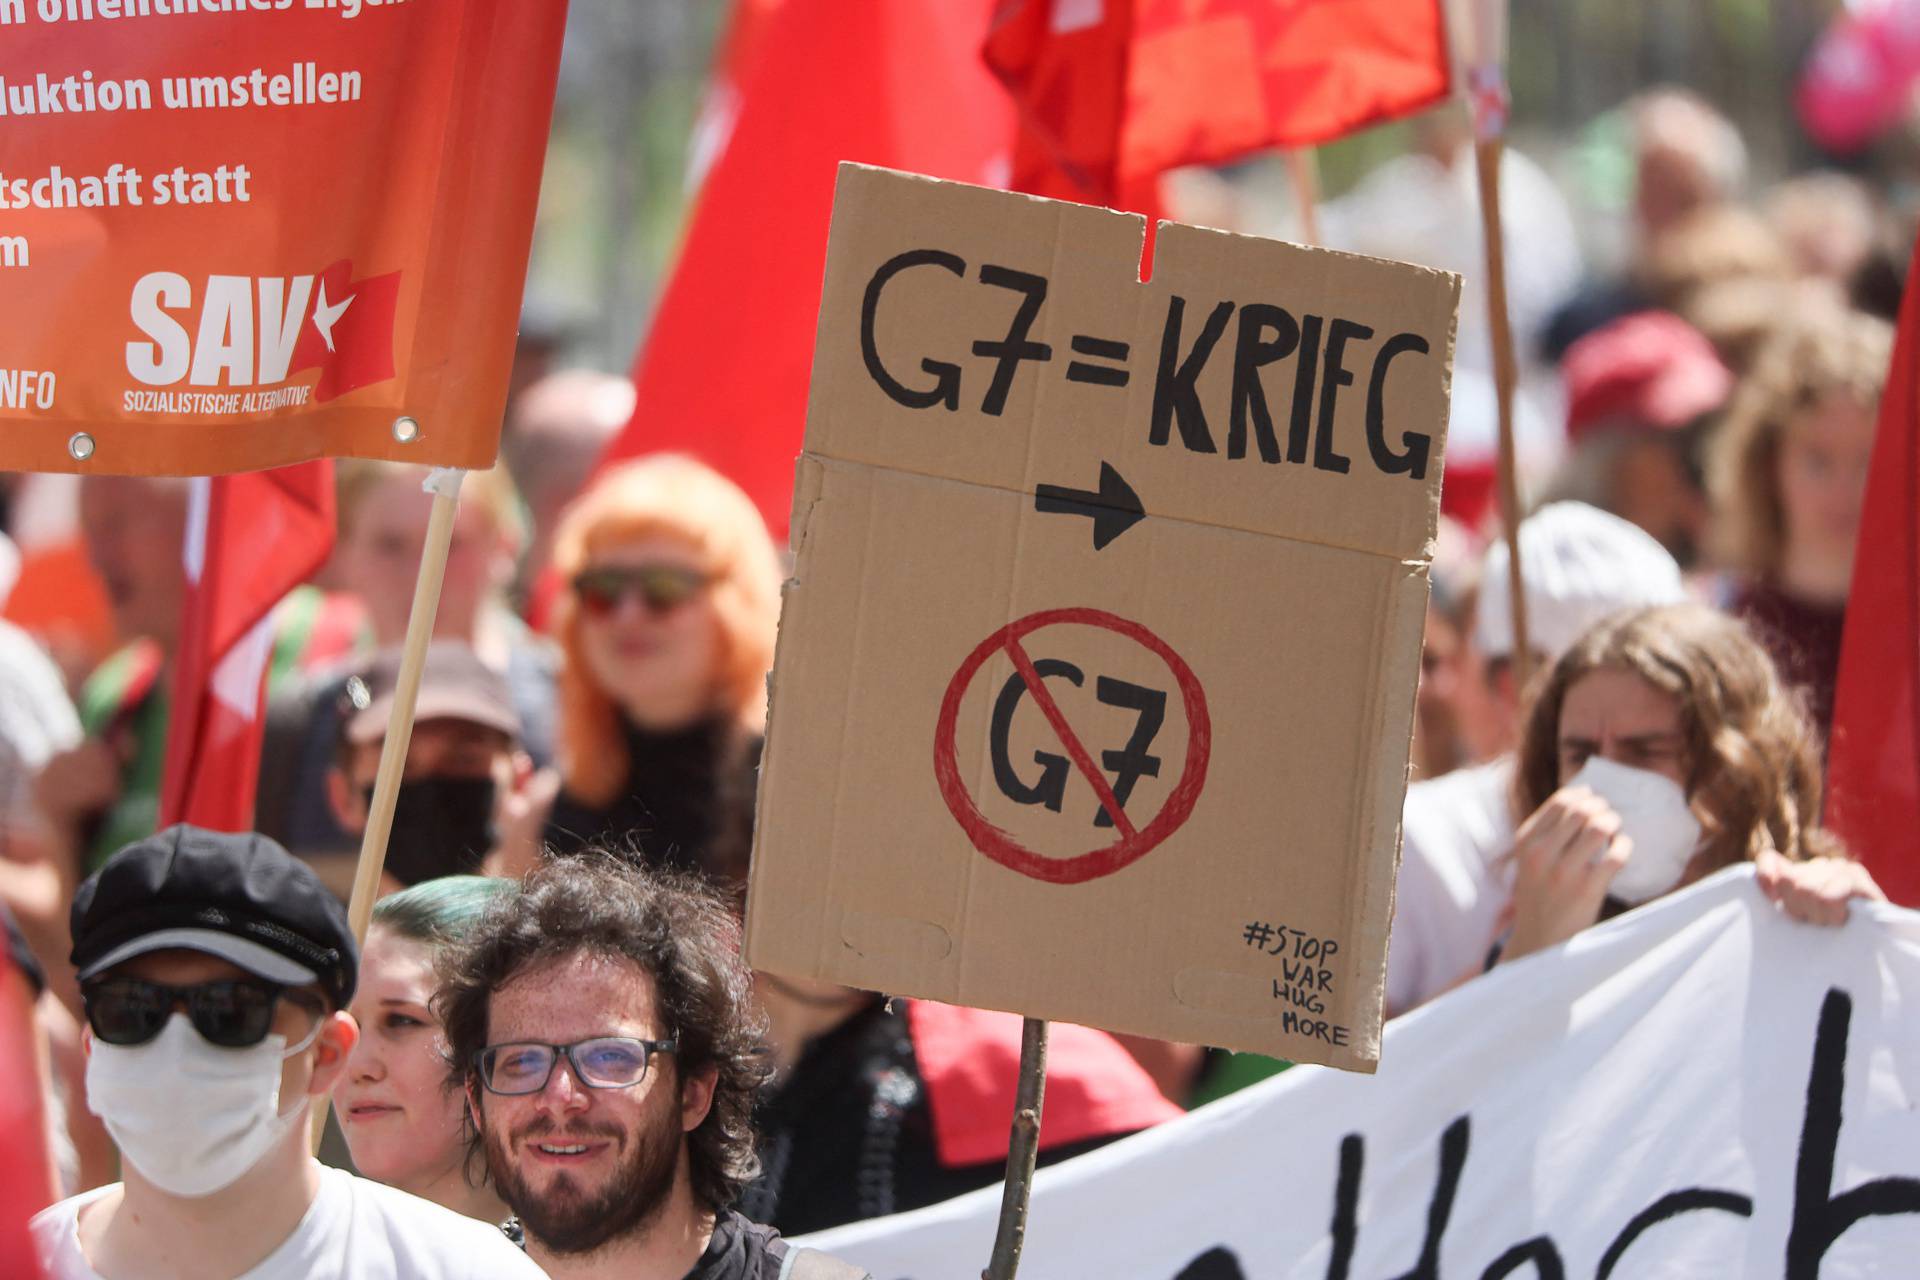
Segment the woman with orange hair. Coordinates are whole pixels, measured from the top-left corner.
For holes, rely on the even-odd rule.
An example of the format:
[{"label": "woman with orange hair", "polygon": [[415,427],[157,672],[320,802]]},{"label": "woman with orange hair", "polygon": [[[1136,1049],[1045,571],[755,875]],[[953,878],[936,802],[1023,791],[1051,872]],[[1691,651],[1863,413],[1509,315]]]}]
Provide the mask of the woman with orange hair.
[{"label": "woman with orange hair", "polygon": [[562,782],[543,834],[546,845],[564,854],[595,842],[623,846],[649,865],[694,868],[732,882],[743,879],[750,845],[754,779],[764,726],[766,677],[772,663],[781,573],[778,554],[756,507],[733,483],[688,457],[658,456],[627,463],[605,473],[566,511],[555,537],[554,564],[564,585],[553,618],[564,661],[559,681],[558,763]]}]

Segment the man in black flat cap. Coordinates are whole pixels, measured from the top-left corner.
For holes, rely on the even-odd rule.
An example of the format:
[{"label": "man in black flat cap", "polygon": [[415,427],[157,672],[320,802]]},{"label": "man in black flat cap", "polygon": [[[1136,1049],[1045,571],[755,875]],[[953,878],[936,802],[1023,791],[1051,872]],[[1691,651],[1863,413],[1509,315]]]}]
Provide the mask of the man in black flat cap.
[{"label": "man in black flat cap", "polygon": [[87,1016],[87,1103],[121,1147],[124,1181],[59,1202],[33,1219],[35,1240],[50,1280],[194,1277],[200,1280],[390,1277],[394,1280],[526,1280],[541,1274],[495,1230],[423,1200],[318,1164],[308,1150],[310,1104],[333,1087],[359,1034],[346,1009],[357,980],[357,950],[344,910],[310,870],[265,836],[174,826],[122,849],[77,891],[72,912],[73,955]]}]

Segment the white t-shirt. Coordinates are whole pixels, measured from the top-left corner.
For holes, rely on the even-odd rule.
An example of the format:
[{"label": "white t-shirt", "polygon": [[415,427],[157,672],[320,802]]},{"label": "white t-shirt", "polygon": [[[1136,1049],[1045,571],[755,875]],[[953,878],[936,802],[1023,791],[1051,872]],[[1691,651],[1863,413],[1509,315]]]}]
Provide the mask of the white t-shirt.
[{"label": "white t-shirt", "polygon": [[1389,1016],[1399,1015],[1436,996],[1483,965],[1494,941],[1500,914],[1512,895],[1513,867],[1509,858],[1515,830],[1510,798],[1514,766],[1511,756],[1409,785],[1404,806],[1402,856],[1389,949],[1385,999]]},{"label": "white t-shirt", "polygon": [[[542,1280],[545,1274],[496,1228],[382,1184],[325,1167],[318,1196],[293,1233],[262,1262],[237,1280]],[[89,1204],[117,1188],[109,1186],[66,1199],[37,1214],[30,1225],[48,1280],[102,1280],[83,1255],[77,1231],[78,1214]]]}]

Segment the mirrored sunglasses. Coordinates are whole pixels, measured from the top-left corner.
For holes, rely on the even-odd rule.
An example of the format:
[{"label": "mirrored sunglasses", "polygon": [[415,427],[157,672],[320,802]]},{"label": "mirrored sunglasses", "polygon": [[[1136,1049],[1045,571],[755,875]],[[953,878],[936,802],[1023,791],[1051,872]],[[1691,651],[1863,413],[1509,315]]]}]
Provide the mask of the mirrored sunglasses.
[{"label": "mirrored sunglasses", "polygon": [[572,579],[572,589],[586,611],[596,617],[612,614],[625,601],[637,599],[653,614],[666,615],[693,599],[710,586],[710,576],[697,570],[677,565],[654,565],[650,566],[610,566],[584,570]]}]

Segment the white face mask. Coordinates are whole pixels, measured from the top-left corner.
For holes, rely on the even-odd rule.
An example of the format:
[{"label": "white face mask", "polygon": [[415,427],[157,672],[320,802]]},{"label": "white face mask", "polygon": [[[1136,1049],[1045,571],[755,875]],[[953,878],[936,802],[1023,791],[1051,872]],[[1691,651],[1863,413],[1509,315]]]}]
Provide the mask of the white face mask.
[{"label": "white face mask", "polygon": [[284,1115],[278,1111],[278,1095],[283,1061],[306,1049],[319,1034],[320,1026],[291,1050],[282,1035],[268,1035],[258,1045],[235,1049],[210,1044],[195,1030],[186,1014],[176,1011],[156,1038],[137,1046],[117,1046],[94,1040],[86,1071],[88,1110],[100,1117],[123,1155],[151,1184],[173,1195],[189,1198],[208,1196],[234,1183],[301,1121],[307,1110],[306,1098]]},{"label": "white face mask", "polygon": [[1689,807],[1683,789],[1668,776],[1593,756],[1567,784],[1587,787],[1605,800],[1622,821],[1621,833],[1632,840],[1631,858],[1615,877],[1608,890],[1610,896],[1634,906],[1666,893],[1678,884],[1701,839],[1702,826]]}]

